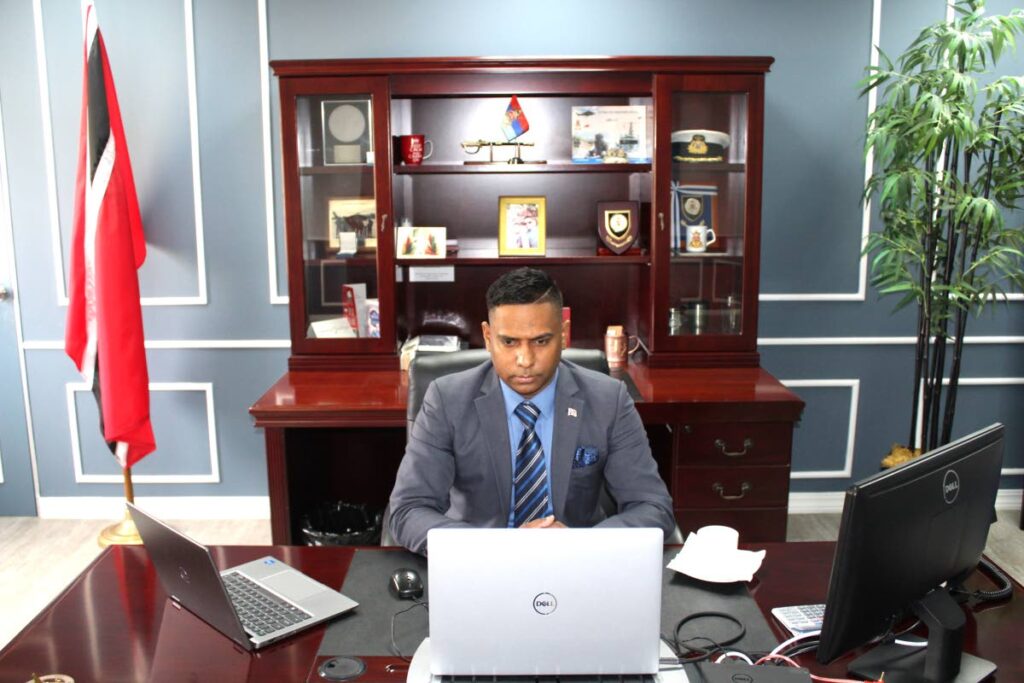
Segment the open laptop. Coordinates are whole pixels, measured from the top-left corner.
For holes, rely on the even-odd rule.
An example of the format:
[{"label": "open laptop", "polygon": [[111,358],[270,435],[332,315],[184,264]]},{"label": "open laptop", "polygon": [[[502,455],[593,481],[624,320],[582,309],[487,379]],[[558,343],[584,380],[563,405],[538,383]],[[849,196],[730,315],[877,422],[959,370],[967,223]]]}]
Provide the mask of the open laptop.
[{"label": "open laptop", "polygon": [[163,586],[172,599],[225,635],[249,650],[257,649],[354,608],[357,603],[273,557],[268,556],[219,572],[206,547],[129,503],[129,510]]},{"label": "open laptop", "polygon": [[496,675],[619,675],[658,674],[659,662],[663,532],[658,529],[614,528],[606,529],[435,529],[428,532],[429,612],[429,673],[435,676]]}]

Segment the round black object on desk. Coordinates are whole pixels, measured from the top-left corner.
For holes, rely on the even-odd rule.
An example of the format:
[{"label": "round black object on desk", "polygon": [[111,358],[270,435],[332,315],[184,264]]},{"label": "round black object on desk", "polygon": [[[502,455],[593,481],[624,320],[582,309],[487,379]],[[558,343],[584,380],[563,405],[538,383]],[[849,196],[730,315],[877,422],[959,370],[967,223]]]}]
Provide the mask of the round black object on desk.
[{"label": "round black object on desk", "polygon": [[366,670],[365,662],[361,659],[351,656],[338,656],[324,661],[320,666],[318,672],[321,678],[328,681],[343,681],[353,679],[362,675]]}]

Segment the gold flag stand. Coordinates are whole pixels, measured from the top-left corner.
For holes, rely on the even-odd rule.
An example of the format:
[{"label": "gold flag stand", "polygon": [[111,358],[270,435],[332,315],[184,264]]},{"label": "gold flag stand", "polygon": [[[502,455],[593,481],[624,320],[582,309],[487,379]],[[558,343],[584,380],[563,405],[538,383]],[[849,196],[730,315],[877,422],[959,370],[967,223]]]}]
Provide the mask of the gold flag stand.
[{"label": "gold flag stand", "polygon": [[[135,524],[126,507],[124,513],[124,517],[121,521],[104,528],[100,533],[97,540],[100,547],[106,547],[112,545],[138,545],[142,543]],[[134,495],[130,468],[123,469],[125,496],[126,502],[134,503]]]}]

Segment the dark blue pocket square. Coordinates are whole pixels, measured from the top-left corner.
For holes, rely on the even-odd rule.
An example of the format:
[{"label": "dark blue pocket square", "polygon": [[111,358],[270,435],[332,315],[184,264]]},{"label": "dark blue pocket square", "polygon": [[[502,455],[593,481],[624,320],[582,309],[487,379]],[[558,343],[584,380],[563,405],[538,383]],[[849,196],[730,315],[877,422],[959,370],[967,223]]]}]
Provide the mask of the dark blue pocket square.
[{"label": "dark blue pocket square", "polygon": [[573,460],[573,469],[587,467],[597,463],[599,456],[597,448],[588,446],[584,447],[581,446],[576,449]]}]

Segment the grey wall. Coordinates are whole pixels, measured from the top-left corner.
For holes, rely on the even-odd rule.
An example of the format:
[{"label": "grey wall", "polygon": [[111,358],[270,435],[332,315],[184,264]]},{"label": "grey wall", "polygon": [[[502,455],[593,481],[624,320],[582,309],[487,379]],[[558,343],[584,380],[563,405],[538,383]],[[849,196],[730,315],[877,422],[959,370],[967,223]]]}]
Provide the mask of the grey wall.
[{"label": "grey wall", "polygon": [[[135,468],[136,480],[164,476],[165,483],[138,483],[138,496],[262,496],[267,492],[262,437],[251,425],[246,408],[285,370],[288,341],[276,92],[265,59],[469,55],[713,54],[772,55],[777,60],[767,80],[760,342],[764,366],[808,401],[794,444],[795,491],[834,492],[873,470],[891,441],[904,437],[909,413],[911,320],[861,286],[862,134],[867,107],[855,88],[870,55],[873,0],[521,0],[514,6],[493,1],[337,0],[96,0],[117,86],[150,248],[141,280],[158,451]],[[118,473],[96,432],[95,406],[87,395],[67,388],[79,380],[61,347],[81,86],[81,32],[78,0],[4,0],[0,5],[0,106],[8,175],[32,429],[41,497],[119,496],[120,484],[95,481]],[[1005,489],[1022,487],[1024,437],[1015,421],[1024,395],[1024,318],[1019,300],[971,323],[964,375],[978,384],[963,389],[956,432],[960,434],[997,419],[1011,424]],[[881,3],[881,48],[897,55],[923,25],[946,15],[943,0],[874,0]],[[2,405],[21,401],[20,387],[0,387]],[[264,119],[261,87],[269,84],[269,117]],[[991,1],[991,11],[1009,11],[1013,0]],[[261,15],[265,10],[267,44],[261,41]],[[1006,68],[1021,74],[1020,56]]]}]

